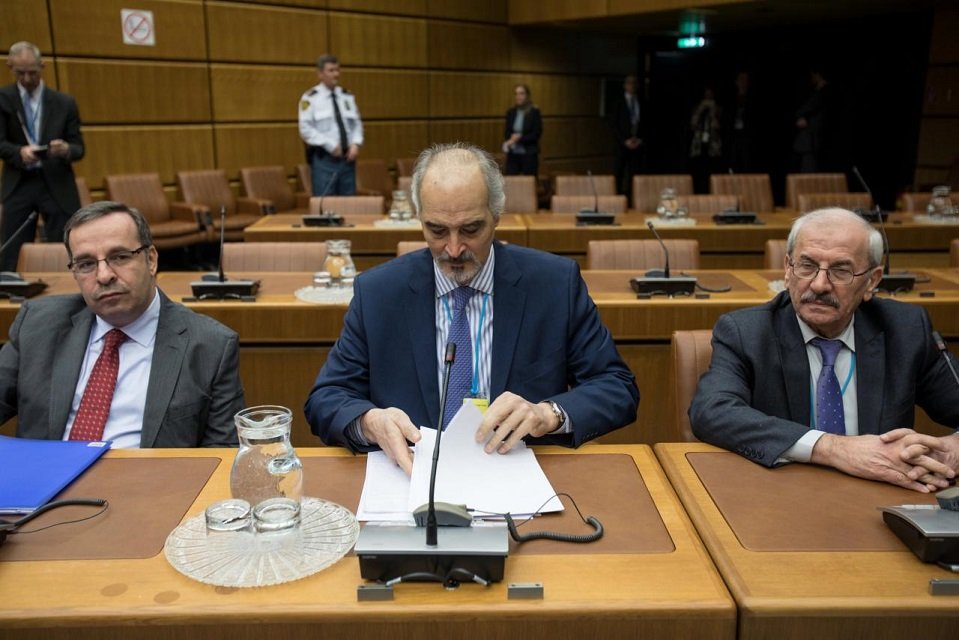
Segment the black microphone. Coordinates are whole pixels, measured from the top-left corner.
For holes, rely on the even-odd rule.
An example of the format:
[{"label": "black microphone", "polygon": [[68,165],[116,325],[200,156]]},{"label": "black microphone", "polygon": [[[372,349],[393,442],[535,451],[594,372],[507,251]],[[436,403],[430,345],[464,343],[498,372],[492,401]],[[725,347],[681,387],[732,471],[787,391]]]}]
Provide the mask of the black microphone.
[{"label": "black microphone", "polygon": [[630,279],[631,286],[639,298],[647,298],[657,294],[663,294],[671,297],[675,295],[690,295],[695,291],[697,279],[694,277],[683,275],[671,278],[669,263],[669,255],[667,247],[651,221],[647,221],[647,225],[661,246],[665,258],[664,271],[654,270],[647,271],[644,277]]},{"label": "black microphone", "polygon": [[[38,216],[38,212],[34,211],[27,218],[5,242],[0,246],[0,258],[4,255],[11,244],[22,235],[31,224],[35,222]],[[5,271],[0,274],[0,281],[9,281],[22,282],[23,278],[18,273]]]},{"label": "black microphone", "polygon": [[594,199],[594,206],[592,209],[586,208],[580,210],[577,214],[577,224],[582,225],[613,225],[615,217],[612,213],[599,211],[599,203],[598,194],[591,170],[587,170],[587,175]]},{"label": "black microphone", "polygon": [[[320,214],[328,213],[323,209],[323,203],[326,195],[329,193],[330,189],[336,180],[339,174],[339,170],[335,170],[332,174],[322,193],[320,194],[319,211]],[[335,213],[334,211],[329,213]]]},{"label": "black microphone", "polygon": [[[891,263],[889,242],[884,223],[884,216],[878,203],[875,203],[875,214],[860,210],[856,212],[866,219],[871,221],[874,214],[878,221],[883,243],[883,276],[878,285],[878,289],[890,292],[904,292],[912,290],[916,281],[916,274],[904,273],[894,275],[890,274]],[[863,188],[874,202],[876,202],[872,192],[857,167],[853,165],[852,170]]]},{"label": "black microphone", "polygon": [[[667,247],[651,221],[647,221],[647,225],[650,230],[659,243],[663,251],[665,261],[663,273],[663,277],[670,278],[669,255]],[[648,271],[646,275],[649,275]]]},{"label": "black microphone", "polygon": [[[18,301],[35,296],[47,288],[47,284],[40,279],[27,281],[18,272],[1,272],[0,277],[0,298],[7,297],[11,302]],[[2,257],[13,242],[24,233],[27,228],[36,221],[38,214],[35,210],[27,218],[16,230],[0,247],[0,257]]]},{"label": "black microphone", "polygon": [[319,213],[306,215],[302,219],[304,226],[344,226],[342,216],[337,215],[334,211],[324,211],[324,201],[340,172],[339,168],[332,174],[323,191],[319,197]]},{"label": "black microphone", "polygon": [[591,170],[587,170],[587,175],[590,186],[593,193],[594,199],[594,204],[593,213],[599,213],[598,200],[598,194],[592,174]]},{"label": "black microphone", "polygon": [[220,212],[220,230],[218,270],[217,274],[204,274],[199,281],[195,281],[190,284],[195,300],[224,300],[228,299],[248,301],[254,300],[260,284],[259,280],[240,279],[234,280],[228,280],[225,274],[223,263],[224,257],[226,205],[221,205]]},{"label": "black microphone", "polygon": [[932,337],[935,343],[936,347],[941,353],[953,377],[956,381],[957,385],[959,385],[959,377],[950,357],[948,347],[942,337],[937,331],[932,331]]},{"label": "black microphone", "polygon": [[456,348],[456,343],[450,341],[446,346],[444,358],[444,376],[440,402],[439,422],[432,457],[427,518],[426,525],[426,545],[431,546],[437,546],[438,527],[436,515],[435,492],[436,475],[438,464],[440,447],[443,430],[443,423],[448,393],[448,386],[451,368],[455,360]]}]

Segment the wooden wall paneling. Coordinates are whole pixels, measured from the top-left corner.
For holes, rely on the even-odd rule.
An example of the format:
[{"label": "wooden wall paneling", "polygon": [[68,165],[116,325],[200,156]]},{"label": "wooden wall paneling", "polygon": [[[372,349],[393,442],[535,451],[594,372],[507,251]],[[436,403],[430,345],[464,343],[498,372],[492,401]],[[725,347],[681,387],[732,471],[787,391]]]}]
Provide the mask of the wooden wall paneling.
[{"label": "wooden wall paneling", "polygon": [[71,94],[78,102],[83,123],[90,124],[201,122],[208,123],[210,119],[210,98],[207,66],[203,64],[139,62],[58,58],[56,62],[61,90]]},{"label": "wooden wall paneling", "polygon": [[949,176],[949,167],[927,166],[917,165],[914,181],[914,188],[927,191],[933,186],[947,184]]},{"label": "wooden wall paneling", "polygon": [[923,115],[946,116],[959,116],[959,66],[930,66],[926,72],[926,86]]},{"label": "wooden wall paneling", "polygon": [[444,72],[430,72],[430,115],[434,118],[455,117],[459,118],[480,117],[505,117],[506,110],[513,104],[512,81],[510,76],[503,74]]},{"label": "wooden wall paneling", "polygon": [[417,119],[428,117],[429,112],[429,74],[424,70],[364,69],[345,66],[341,73],[341,86],[355,94],[364,125],[372,119],[412,118]]},{"label": "wooden wall paneling", "polygon": [[540,109],[544,117],[567,116],[595,116],[599,114],[602,85],[600,78],[581,76],[566,76],[531,74],[516,75],[514,83],[521,82],[526,83],[530,88],[533,101]]},{"label": "wooden wall paneling", "polygon": [[553,0],[546,2],[539,0],[509,0],[508,6],[509,12],[509,24],[514,25],[594,17],[601,17],[607,15],[607,0]]},{"label": "wooden wall paneling", "polygon": [[[197,1],[169,0],[138,0],[134,4],[127,0],[99,0],[84,2],[73,0],[49,0],[57,53],[61,55],[190,60],[204,60],[207,56],[203,4]],[[156,46],[127,45],[123,43],[121,27],[121,11],[124,7],[153,11]]]},{"label": "wooden wall paneling", "polygon": [[333,10],[386,14],[394,14],[416,16],[430,15],[427,9],[427,0],[327,0],[329,8]]},{"label": "wooden wall paneling", "polygon": [[317,82],[315,67],[305,67],[217,64],[211,64],[210,75],[213,104],[213,118],[217,122],[296,121],[299,102],[303,93]]},{"label": "wooden wall paneling", "polygon": [[173,126],[85,126],[83,131],[86,145],[86,155],[77,165],[78,174],[85,176],[91,189],[102,189],[104,175],[152,172],[158,172],[163,183],[169,185],[175,183],[175,171],[214,168],[214,158],[212,128],[208,125],[177,125]]},{"label": "wooden wall paneling", "polygon": [[430,123],[430,143],[445,143],[459,141],[467,142],[477,145],[494,154],[501,153],[501,147],[503,139],[504,122],[497,118],[493,120],[466,119],[460,120],[435,120]]},{"label": "wooden wall paneling", "polygon": [[359,157],[364,158],[376,158],[385,160],[388,166],[392,164],[394,159],[398,157],[412,157],[418,155],[430,142],[428,121],[424,120],[416,121],[377,121],[364,123],[364,135],[365,141]]},{"label": "wooden wall paneling", "polygon": [[[692,5],[686,0],[608,0],[607,14],[611,16],[620,15],[632,15],[665,11],[686,9]],[[743,0],[700,0],[695,3],[696,8],[728,4],[743,4]],[[746,0],[748,4],[752,0]]]},{"label": "wooden wall paneling", "polygon": [[315,9],[327,9],[329,4],[328,0],[226,0],[232,2],[238,2],[254,4],[280,5],[301,7]]},{"label": "wooden wall paneling", "polygon": [[46,1],[41,2],[33,1],[28,11],[23,2],[10,1],[0,3],[0,50],[6,54],[13,43],[26,40],[40,48],[42,54],[46,55],[52,52],[52,40],[50,29],[49,15]]},{"label": "wooden wall paneling", "polygon": [[510,56],[510,44],[509,29],[505,26],[497,26],[430,20],[428,27],[428,60],[430,68],[449,69],[499,70],[509,68]]},{"label": "wooden wall paneling", "polygon": [[338,56],[342,66],[372,66],[421,68],[427,66],[427,24],[425,19],[416,19],[341,13],[331,13],[329,20],[329,49]]},{"label": "wooden wall paneling", "polygon": [[613,157],[611,153],[606,155],[589,157],[567,158],[549,158],[541,159],[541,173],[545,171],[549,176],[562,173],[585,174],[587,170],[591,171],[595,174],[613,174]]},{"label": "wooden wall paneling", "polygon": [[959,153],[959,148],[955,143],[959,138],[959,118],[923,118],[920,125],[920,135],[917,158],[917,165],[940,165],[948,167]]},{"label": "wooden wall paneling", "polygon": [[296,164],[305,162],[303,144],[299,136],[297,124],[291,121],[290,123],[272,124],[256,124],[214,125],[214,137],[216,148],[216,167],[224,169],[230,179],[239,179],[239,169],[243,167],[280,164],[284,166],[288,175],[294,175]]},{"label": "wooden wall paneling", "polygon": [[930,47],[929,62],[938,64],[959,62],[959,39],[956,38],[956,34],[959,30],[959,9],[945,9],[944,2],[942,7],[936,10],[933,23]]},{"label": "wooden wall paneling", "polygon": [[241,62],[297,64],[315,64],[316,58],[327,50],[327,13],[323,11],[282,7],[246,5],[220,2],[208,2],[206,6],[210,47],[210,61],[215,62]]},{"label": "wooden wall paneling", "polygon": [[514,71],[580,73],[611,75],[624,75],[634,72],[637,64],[635,39],[632,35],[602,34],[576,30],[554,30],[525,28],[510,30],[510,45],[511,67]]},{"label": "wooden wall paneling", "polygon": [[427,15],[436,18],[442,18],[488,22],[503,24],[507,24],[509,12],[508,8],[509,0],[472,0],[468,2],[451,2],[447,0],[427,0]]},{"label": "wooden wall paneling", "polygon": [[594,117],[592,118],[544,118],[543,135],[541,142],[542,156],[546,158],[555,157],[588,156],[610,154],[613,150],[613,141],[607,124],[602,118]]}]

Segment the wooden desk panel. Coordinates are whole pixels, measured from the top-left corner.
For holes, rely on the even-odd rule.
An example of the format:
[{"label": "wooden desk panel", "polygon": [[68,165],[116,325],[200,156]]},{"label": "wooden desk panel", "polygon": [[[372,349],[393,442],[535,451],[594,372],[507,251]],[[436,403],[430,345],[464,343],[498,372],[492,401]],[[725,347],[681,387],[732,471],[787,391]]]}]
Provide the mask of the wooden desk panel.
[{"label": "wooden desk panel", "polygon": [[929,498],[907,490],[853,478],[828,469],[805,467],[788,479],[800,483],[804,474],[828,474],[831,490],[868,503],[868,509],[808,493],[804,502],[792,500],[786,477],[777,477],[782,470],[767,470],[734,454],[703,444],[657,444],[655,452],[739,606],[738,637],[742,640],[766,639],[927,638],[955,639],[959,625],[959,611],[953,598],[931,596],[928,592],[929,579],[955,577],[949,571],[921,562],[888,531],[876,530],[874,535],[894,550],[877,550],[872,542],[856,549],[857,540],[837,544],[837,531],[824,531],[824,551],[753,551],[744,547],[737,535],[752,526],[769,526],[769,522],[725,516],[710,493],[722,488],[715,480],[704,485],[689,455],[707,452],[730,457],[728,464],[747,474],[763,476],[753,491],[766,497],[757,499],[757,517],[788,522],[801,512],[806,519],[838,526],[848,519],[850,531],[884,528],[880,513],[870,507],[891,504],[926,502]]},{"label": "wooden desk panel", "polygon": [[[189,638],[257,638],[268,628],[271,636],[287,638],[361,638],[390,640],[435,637],[503,638],[594,638],[733,639],[737,614],[728,592],[649,448],[644,446],[617,447],[589,445],[576,452],[550,447],[539,448],[537,456],[622,453],[631,456],[676,549],[669,553],[598,554],[585,549],[563,555],[519,552],[507,559],[505,582],[485,588],[470,584],[450,592],[435,584],[409,583],[395,586],[395,601],[356,603],[355,587],[361,583],[356,557],[349,556],[319,574],[288,584],[256,589],[215,588],[186,578],[170,567],[162,554],[146,559],[4,562],[0,547],[0,640],[77,640],[128,636],[153,640]],[[199,514],[207,504],[228,496],[230,465],[235,450],[196,450],[110,451],[107,458],[221,457],[222,461],[183,519]],[[544,600],[506,600],[506,583],[540,581],[546,590]],[[345,458],[352,455],[339,449],[299,449],[300,457],[333,456]]]}]

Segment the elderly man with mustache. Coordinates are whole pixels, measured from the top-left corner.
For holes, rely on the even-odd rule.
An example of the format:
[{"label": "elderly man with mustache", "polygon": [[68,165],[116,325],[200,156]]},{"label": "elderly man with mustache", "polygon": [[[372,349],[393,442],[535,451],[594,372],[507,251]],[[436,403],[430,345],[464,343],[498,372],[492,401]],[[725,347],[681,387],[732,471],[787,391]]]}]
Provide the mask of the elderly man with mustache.
[{"label": "elderly man with mustache", "polygon": [[872,296],[881,277],[883,245],[880,233],[855,213],[841,209],[825,209],[805,214],[795,222],[788,237],[785,264],[786,291],[764,305],[723,315],[714,326],[711,368],[702,377],[688,414],[696,437],[770,467],[795,461],[830,466],[849,474],[927,492],[946,487],[959,470],[959,435],[933,437],[913,432],[914,406],[921,406],[933,420],[955,429],[959,422],[959,389],[933,340],[931,323],[922,307]]},{"label": "elderly man with mustache", "polygon": [[[409,443],[419,441],[419,426],[445,427],[464,401],[488,408],[475,436],[488,453],[506,453],[520,440],[576,446],[635,421],[639,395],[633,375],[620,357],[587,292],[575,262],[538,251],[494,241],[494,234],[505,200],[502,175],[492,158],[481,149],[460,143],[430,147],[419,156],[412,179],[412,197],[429,248],[409,254],[358,276],[341,336],[329,354],[306,403],[305,412],[314,432],[325,442],[364,452],[379,448],[408,473],[413,469]],[[446,344],[457,343],[446,406],[439,407]]]}]

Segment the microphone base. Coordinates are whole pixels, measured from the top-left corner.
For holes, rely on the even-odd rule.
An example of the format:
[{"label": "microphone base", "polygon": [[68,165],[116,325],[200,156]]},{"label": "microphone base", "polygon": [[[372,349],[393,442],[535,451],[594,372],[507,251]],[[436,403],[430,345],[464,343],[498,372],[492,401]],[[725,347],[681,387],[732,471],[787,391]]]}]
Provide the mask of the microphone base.
[{"label": "microphone base", "polygon": [[646,277],[631,278],[630,284],[637,296],[643,298],[655,295],[679,296],[691,296],[696,289],[697,278],[689,276],[659,277]]},{"label": "microphone base", "polygon": [[869,222],[874,223],[879,223],[880,217],[884,223],[889,218],[889,212],[884,211],[878,212],[873,209],[868,209],[858,208],[853,211]]},{"label": "microphone base", "polygon": [[323,214],[318,214],[304,215],[302,218],[303,225],[309,227],[339,227],[344,226],[344,221],[343,217],[334,213],[325,213]]},{"label": "microphone base", "polygon": [[12,301],[30,298],[37,295],[47,289],[48,285],[41,280],[32,281],[0,280],[0,298],[8,298]]},{"label": "microphone base", "polygon": [[891,273],[883,275],[877,287],[878,290],[893,293],[907,292],[913,289],[917,278],[915,274],[907,273]]},{"label": "microphone base", "polygon": [[228,279],[224,281],[195,281],[190,283],[193,294],[193,301],[218,300],[231,300],[254,301],[260,284],[259,280],[232,280]]},{"label": "microphone base", "polygon": [[361,531],[354,549],[359,561],[361,576],[364,580],[385,581],[401,578],[405,581],[445,581],[450,577],[460,581],[469,580],[465,575],[451,574],[453,570],[464,570],[488,582],[502,582],[509,545],[508,531],[505,525],[461,527],[440,527],[438,531],[438,545],[427,546],[425,528],[409,526],[380,526],[367,524]]},{"label": "microphone base", "polygon": [[613,225],[615,221],[615,214],[607,212],[602,212],[590,210],[580,210],[576,215],[577,224],[582,225]]},{"label": "microphone base", "polygon": [[733,224],[757,224],[757,213],[739,212],[720,212],[712,216],[713,221],[718,225]]}]

